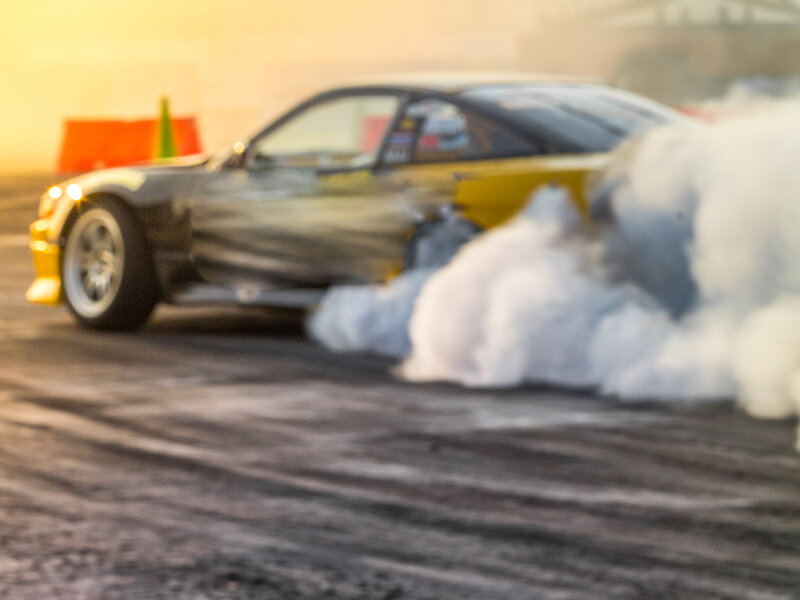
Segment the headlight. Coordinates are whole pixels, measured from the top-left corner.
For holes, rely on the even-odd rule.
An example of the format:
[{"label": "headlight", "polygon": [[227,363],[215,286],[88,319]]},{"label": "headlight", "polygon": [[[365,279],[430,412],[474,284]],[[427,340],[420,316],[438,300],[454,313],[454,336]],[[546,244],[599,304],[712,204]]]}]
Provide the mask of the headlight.
[{"label": "headlight", "polygon": [[66,196],[72,200],[77,202],[83,198],[83,193],[81,188],[77,183],[73,183],[66,186],[62,185],[51,186],[46,193],[41,197],[39,205],[39,219],[47,219],[53,215],[59,203]]},{"label": "headlight", "polygon": [[80,186],[74,183],[67,186],[66,190],[67,194],[72,200],[77,201],[81,199],[83,195]]}]

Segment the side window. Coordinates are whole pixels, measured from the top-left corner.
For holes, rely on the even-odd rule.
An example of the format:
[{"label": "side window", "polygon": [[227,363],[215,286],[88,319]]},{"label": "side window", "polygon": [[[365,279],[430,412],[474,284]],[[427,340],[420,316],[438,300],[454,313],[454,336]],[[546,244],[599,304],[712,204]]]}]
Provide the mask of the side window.
[{"label": "side window", "polygon": [[384,161],[388,165],[447,162],[533,155],[544,153],[535,145],[492,121],[470,113],[451,103],[437,99],[424,99],[410,103],[388,139]]},{"label": "side window", "polygon": [[312,106],[263,138],[255,142],[248,156],[248,166],[269,165],[317,169],[349,169],[366,168],[372,166],[384,135],[397,109],[398,100],[395,96],[357,96],[335,99]]}]

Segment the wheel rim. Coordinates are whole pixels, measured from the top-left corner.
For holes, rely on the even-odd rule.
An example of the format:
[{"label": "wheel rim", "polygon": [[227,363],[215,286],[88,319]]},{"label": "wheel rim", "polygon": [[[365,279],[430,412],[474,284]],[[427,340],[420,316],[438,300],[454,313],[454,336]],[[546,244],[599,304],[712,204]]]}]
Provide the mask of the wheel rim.
[{"label": "wheel rim", "polygon": [[118,224],[112,215],[104,209],[94,208],[78,218],[69,235],[63,262],[63,269],[65,292],[70,304],[77,313],[88,318],[96,317],[108,309],[118,292],[124,265],[124,248],[122,234]]}]

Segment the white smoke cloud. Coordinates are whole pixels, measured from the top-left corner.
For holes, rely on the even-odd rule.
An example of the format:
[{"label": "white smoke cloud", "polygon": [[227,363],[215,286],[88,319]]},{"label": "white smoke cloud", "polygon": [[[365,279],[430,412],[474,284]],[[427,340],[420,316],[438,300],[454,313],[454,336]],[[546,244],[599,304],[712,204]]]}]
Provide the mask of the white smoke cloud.
[{"label": "white smoke cloud", "polygon": [[786,106],[769,112],[722,121],[710,127],[693,126],[658,130],[620,150],[603,180],[594,203],[594,214],[612,216],[601,228],[578,219],[564,190],[549,188],[538,191],[529,209],[505,226],[484,234],[462,248],[453,260],[418,287],[419,295],[409,294],[393,325],[405,329],[407,315],[410,352],[393,353],[406,357],[399,371],[411,380],[446,380],[470,386],[511,386],[526,382],[595,387],[603,393],[630,399],[695,400],[734,397],[752,414],[773,419],[800,413],[800,167],[800,106]]},{"label": "white smoke cloud", "polygon": [[425,283],[434,273],[436,269],[419,269],[405,274],[386,285],[364,286],[355,285],[335,287],[326,294],[321,304],[308,321],[307,326],[310,335],[334,351],[367,352],[394,357],[406,356],[410,350],[407,324],[411,316],[416,298]]},{"label": "white smoke cloud", "polygon": [[[470,385],[513,385],[528,380],[587,385],[596,383],[589,377],[588,364],[579,350],[595,327],[604,310],[620,302],[624,292],[582,275],[584,268],[593,261],[600,246],[582,240],[580,221],[562,189],[544,188],[527,210],[507,226],[487,233],[464,247],[454,260],[435,275],[420,294],[410,325],[413,352],[401,369],[406,377],[417,380],[454,380]],[[589,310],[583,310],[593,297],[598,300]]]},{"label": "white smoke cloud", "polygon": [[418,295],[430,277],[453,258],[463,244],[474,236],[476,229],[474,225],[445,211],[438,220],[423,224],[418,230],[419,238],[414,240],[413,250],[406,259],[413,267],[385,285],[354,285],[333,287],[326,295],[321,304],[308,320],[307,328],[311,336],[334,351],[367,352],[393,357],[407,356],[411,347],[408,332],[408,324]]}]

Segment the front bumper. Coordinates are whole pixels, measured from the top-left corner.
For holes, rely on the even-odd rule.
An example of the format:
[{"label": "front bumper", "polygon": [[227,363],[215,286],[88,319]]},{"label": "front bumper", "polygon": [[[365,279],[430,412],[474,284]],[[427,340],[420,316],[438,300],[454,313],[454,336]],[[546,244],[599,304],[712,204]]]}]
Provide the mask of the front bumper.
[{"label": "front bumper", "polygon": [[63,300],[60,268],[61,252],[59,245],[48,242],[48,223],[43,220],[37,220],[30,226],[31,240],[30,245],[36,274],[36,278],[27,291],[26,297],[29,302],[50,305],[59,305]]}]

